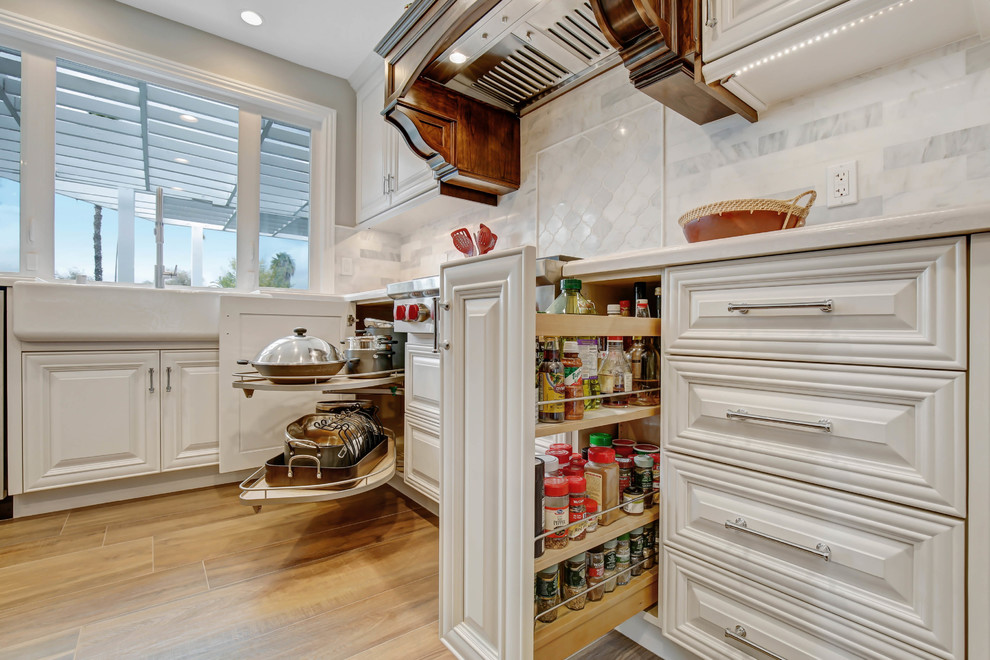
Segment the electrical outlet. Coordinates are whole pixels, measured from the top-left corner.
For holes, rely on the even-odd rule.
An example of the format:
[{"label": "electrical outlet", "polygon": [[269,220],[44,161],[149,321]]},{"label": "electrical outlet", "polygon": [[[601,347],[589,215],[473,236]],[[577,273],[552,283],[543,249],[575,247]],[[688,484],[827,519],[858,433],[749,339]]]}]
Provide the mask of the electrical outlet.
[{"label": "electrical outlet", "polygon": [[342,257],[340,261],[340,274],[343,276],[352,276],[354,273],[353,262],[352,258]]},{"label": "electrical outlet", "polygon": [[857,167],[857,161],[850,161],[829,167],[827,171],[826,194],[827,207],[830,208],[854,204],[858,202]]}]

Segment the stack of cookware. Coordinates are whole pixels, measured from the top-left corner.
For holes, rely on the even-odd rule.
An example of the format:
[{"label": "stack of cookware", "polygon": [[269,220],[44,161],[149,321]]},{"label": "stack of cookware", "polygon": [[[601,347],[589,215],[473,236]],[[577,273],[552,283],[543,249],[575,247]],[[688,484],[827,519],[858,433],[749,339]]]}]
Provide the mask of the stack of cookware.
[{"label": "stack of cookware", "polygon": [[387,432],[380,422],[377,406],[368,401],[334,401],[318,403],[316,413],[304,416],[290,423],[286,429],[283,454],[275,457],[266,463],[266,481],[271,486],[295,486],[324,484],[328,488],[345,488],[354,486],[354,479],[367,475],[388,451]]}]

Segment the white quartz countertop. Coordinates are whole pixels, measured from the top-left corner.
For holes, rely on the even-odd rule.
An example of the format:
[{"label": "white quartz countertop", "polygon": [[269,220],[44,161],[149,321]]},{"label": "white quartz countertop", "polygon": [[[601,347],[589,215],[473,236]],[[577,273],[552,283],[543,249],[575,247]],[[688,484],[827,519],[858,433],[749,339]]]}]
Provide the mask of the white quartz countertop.
[{"label": "white quartz countertop", "polygon": [[990,205],[980,205],[901,215],[846,221],[661,248],[640,250],[568,262],[563,267],[563,276],[590,281],[657,275],[660,268],[679,265],[872,244],[976,233],[990,230]]}]

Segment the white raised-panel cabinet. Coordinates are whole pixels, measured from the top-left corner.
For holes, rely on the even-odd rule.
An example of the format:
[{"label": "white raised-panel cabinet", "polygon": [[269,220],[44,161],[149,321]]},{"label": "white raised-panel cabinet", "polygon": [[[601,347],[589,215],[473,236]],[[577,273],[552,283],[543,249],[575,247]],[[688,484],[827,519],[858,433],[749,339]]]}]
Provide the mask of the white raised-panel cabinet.
[{"label": "white raised-panel cabinet", "polygon": [[404,480],[406,484],[436,502],[440,500],[440,436],[438,427],[424,422],[410,415],[406,415],[404,423]]},{"label": "white raised-panel cabinet", "polygon": [[158,351],[108,351],[102,352],[27,353],[23,358],[23,444],[24,490],[30,491],[158,472],[160,467],[159,432],[161,383]]},{"label": "white raised-panel cabinet", "polygon": [[387,156],[386,143],[390,135],[386,133],[387,126],[381,113],[384,102],[384,71],[380,70],[357,91],[357,141],[359,222],[365,221],[388,209],[389,203],[386,160]]},{"label": "white raised-panel cabinet", "polygon": [[163,388],[161,394],[162,410],[161,458],[163,471],[182,469],[190,467],[216,464],[218,460],[219,438],[219,389],[219,352],[215,350],[195,350],[189,351],[167,350],[161,352],[161,364]]},{"label": "white raised-panel cabinet", "polygon": [[840,4],[847,0],[706,0],[703,4],[703,58],[706,63],[793,25],[820,12]]},{"label": "white raised-panel cabinet", "polygon": [[440,638],[464,660],[487,659],[525,660],[533,655],[533,490],[534,387],[519,386],[533,381],[533,338],[535,334],[535,249],[529,246],[441,266],[441,296],[447,306],[440,312],[443,378],[441,499]]},{"label": "white raised-panel cabinet", "polygon": [[432,347],[406,344],[405,371],[406,412],[414,414],[429,421],[439,424],[441,388],[441,369],[440,354],[432,352]]},{"label": "white raised-panel cabinet", "polygon": [[433,500],[439,503],[440,455],[440,440],[439,429],[440,421],[441,369],[440,354],[433,353],[432,346],[407,344],[405,359],[405,396],[404,479],[405,483]]},{"label": "white raised-panel cabinet", "polygon": [[381,113],[384,105],[384,68],[379,68],[357,91],[357,151],[358,169],[357,196],[359,205],[358,214],[358,224],[385,218],[387,213],[425,193],[435,189],[438,185],[428,164],[411,151],[396,129],[387,123]]}]

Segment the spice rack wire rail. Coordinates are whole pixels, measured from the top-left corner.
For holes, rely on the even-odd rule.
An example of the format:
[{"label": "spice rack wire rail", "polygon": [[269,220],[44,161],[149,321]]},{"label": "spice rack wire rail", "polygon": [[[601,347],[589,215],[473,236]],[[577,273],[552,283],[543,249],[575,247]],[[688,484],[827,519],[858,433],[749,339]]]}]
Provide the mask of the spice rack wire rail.
[{"label": "spice rack wire rail", "polygon": [[538,572],[543,569],[562,562],[575,555],[615,538],[636,528],[652,524],[659,519],[660,513],[659,508],[656,504],[639,515],[634,515],[623,513],[620,518],[607,526],[599,526],[597,530],[586,535],[585,539],[578,541],[569,540],[566,547],[559,549],[547,549],[542,556],[534,559],[534,572]]},{"label": "spice rack wire rail", "polygon": [[535,321],[536,336],[558,337],[589,336],[632,336],[653,337],[661,335],[661,319],[653,318],[565,314],[553,314],[537,313]]},{"label": "spice rack wire rail", "polygon": [[568,420],[558,423],[536,423],[535,428],[535,437],[541,437],[602,426],[637,420],[655,416],[660,414],[660,406],[630,406],[626,408],[603,408],[584,412],[583,420]]}]

